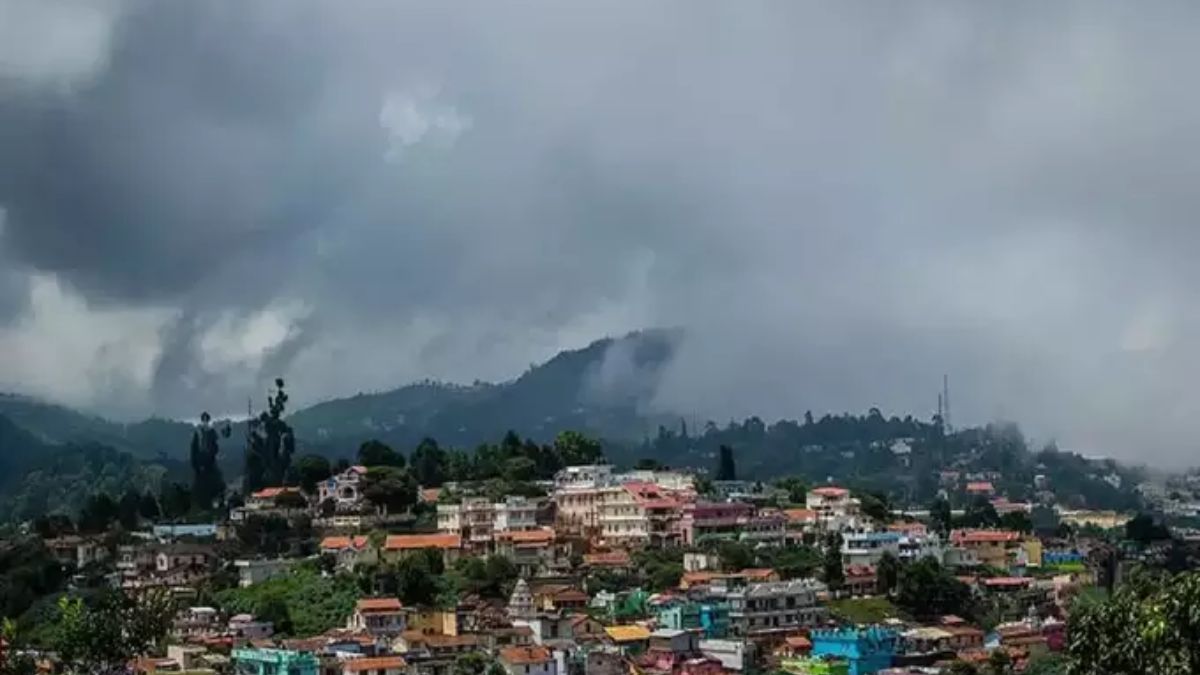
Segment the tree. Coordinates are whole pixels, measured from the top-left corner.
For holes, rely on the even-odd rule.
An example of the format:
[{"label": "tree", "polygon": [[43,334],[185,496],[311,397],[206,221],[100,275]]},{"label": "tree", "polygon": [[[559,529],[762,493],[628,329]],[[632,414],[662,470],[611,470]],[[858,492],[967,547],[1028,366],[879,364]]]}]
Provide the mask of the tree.
[{"label": "tree", "polygon": [[332,475],[332,469],[328,460],[324,456],[313,454],[301,456],[295,463],[295,467],[301,489],[308,494],[316,493],[318,484]]},{"label": "tree", "polygon": [[[212,426],[210,413],[202,412],[200,423],[193,432],[190,449],[190,457],[193,470],[192,492],[193,502],[199,509],[207,511],[224,498],[225,482],[218,463],[219,452],[218,431]],[[222,432],[227,438],[230,432],[229,426],[225,426]]]},{"label": "tree", "polygon": [[4,619],[0,627],[0,675],[34,675],[37,671],[37,667],[33,658],[22,651],[22,645],[19,636],[16,623],[9,619]]},{"label": "tree", "polygon": [[979,671],[975,666],[968,662],[960,660],[956,660],[951,664],[947,670],[948,675],[979,675]]},{"label": "tree", "polygon": [[1171,539],[1170,531],[1163,525],[1155,520],[1151,515],[1144,513],[1139,513],[1125,524],[1125,534],[1126,538],[1145,546],[1155,542]]},{"label": "tree", "polygon": [[943,537],[947,536],[952,528],[952,514],[949,502],[943,498],[938,498],[932,504],[930,508],[930,515],[931,527]]},{"label": "tree", "polygon": [[715,479],[718,481],[732,481],[736,480],[736,468],[732,448],[727,445],[721,445],[719,449],[718,464]]},{"label": "tree", "polygon": [[140,499],[138,509],[138,515],[143,519],[149,521],[154,521],[160,517],[160,511],[157,499],[148,491],[143,493]]},{"label": "tree", "polygon": [[956,578],[934,558],[926,557],[905,566],[899,571],[895,601],[902,608],[919,618],[931,618],[949,614],[964,616],[971,616],[973,612],[970,589]]},{"label": "tree", "polygon": [[406,463],[404,456],[379,440],[372,439],[361,444],[358,451],[358,460],[361,465],[368,467],[383,466],[404,467]]},{"label": "tree", "polygon": [[573,466],[597,464],[604,460],[601,444],[595,440],[575,431],[564,431],[559,433],[555,439],[554,448],[565,466]]},{"label": "tree", "polygon": [[412,606],[431,605],[437,596],[439,587],[439,578],[445,571],[441,551],[434,549],[425,549],[409,555],[399,561],[395,567],[397,594],[404,603]]},{"label": "tree", "polygon": [[720,541],[717,546],[717,551],[723,570],[732,572],[753,567],[757,561],[754,550],[750,545],[737,541]]},{"label": "tree", "polygon": [[1033,531],[1033,524],[1029,514],[1023,511],[1012,511],[1001,516],[999,525],[1002,529],[1019,532],[1027,534]]},{"label": "tree", "polygon": [[103,594],[90,604],[85,604],[82,599],[65,596],[58,603],[59,615],[52,642],[68,672],[103,674],[124,672],[128,662],[149,652],[164,641],[173,619],[175,610],[172,600],[168,592],[150,591],[133,596],[111,591]]},{"label": "tree", "polygon": [[457,657],[451,669],[451,675],[486,675],[489,669],[496,662],[484,652],[480,651],[476,651],[461,655]]},{"label": "tree", "polygon": [[391,513],[401,513],[408,510],[416,503],[418,486],[409,470],[388,466],[378,466],[369,469],[364,477],[361,490],[364,498],[376,507]]},{"label": "tree", "polygon": [[839,533],[831,533],[826,539],[822,566],[824,583],[832,590],[836,591],[840,589],[844,582],[844,573],[841,554],[842,538]]},{"label": "tree", "polygon": [[118,521],[125,530],[132,530],[136,529],[139,523],[139,509],[141,501],[141,497],[137,491],[131,487],[124,494],[118,503]]},{"label": "tree", "polygon": [[55,513],[37,517],[33,523],[34,530],[41,539],[52,539],[67,534],[75,533],[76,530],[75,525],[67,515],[60,513]]},{"label": "tree", "polygon": [[877,522],[888,522],[891,518],[891,509],[886,497],[877,493],[863,492],[859,496],[862,513]]},{"label": "tree", "polygon": [[243,488],[244,493],[249,494],[265,487],[282,485],[290,467],[291,458],[295,450],[295,438],[292,428],[283,420],[288,399],[282,378],[275,380],[275,394],[268,394],[268,409],[249,422],[249,432]]},{"label": "tree", "polygon": [[172,520],[181,518],[187,515],[191,507],[191,495],[187,487],[179,483],[172,483],[165,487],[160,499],[163,516]]},{"label": "tree", "polygon": [[79,528],[81,532],[92,534],[105,532],[112,523],[116,521],[118,514],[118,505],[107,493],[98,493],[92,495],[86,503],[79,516]]},{"label": "tree", "polygon": [[1012,659],[1004,648],[998,648],[993,650],[989,656],[988,662],[991,675],[1010,675],[1013,664]]},{"label": "tree", "polygon": [[641,458],[635,463],[634,468],[635,470],[644,471],[660,471],[666,468],[662,463],[655,459],[651,458]]},{"label": "tree", "polygon": [[890,552],[884,552],[879,561],[876,567],[878,590],[879,593],[886,596],[890,595],[897,586],[900,565],[898,559]]},{"label": "tree", "polygon": [[807,485],[802,478],[794,476],[789,476],[776,481],[775,486],[788,492],[788,504],[799,505],[804,505],[806,497]]},{"label": "tree", "polygon": [[1195,611],[1200,604],[1200,572],[1191,571],[1173,576],[1150,572],[1134,573],[1106,600],[1093,603],[1077,603],[1072,610],[1067,630],[1068,672],[1074,675],[1132,675],[1136,673],[1200,673],[1200,615]]},{"label": "tree", "polygon": [[1000,526],[1000,520],[994,506],[984,497],[980,496],[971,501],[967,506],[961,521],[962,527],[971,528],[994,528]]},{"label": "tree", "polygon": [[410,464],[413,476],[421,487],[439,487],[444,482],[446,473],[446,453],[441,449],[436,440],[429,438],[425,438],[418,445],[412,455]]}]

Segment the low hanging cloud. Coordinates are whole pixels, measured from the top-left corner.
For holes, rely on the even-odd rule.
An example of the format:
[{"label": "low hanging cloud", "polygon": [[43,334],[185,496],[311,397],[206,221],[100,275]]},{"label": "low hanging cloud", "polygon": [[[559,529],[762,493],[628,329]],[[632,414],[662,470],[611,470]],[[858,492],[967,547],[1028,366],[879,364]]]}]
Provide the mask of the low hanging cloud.
[{"label": "low hanging cloud", "polygon": [[431,377],[504,379],[566,347],[649,326],[681,326],[686,334],[654,397],[656,407],[696,417],[800,417],[806,409],[931,413],[943,373],[949,373],[959,423],[1011,418],[1071,449],[1167,463],[1187,462],[1197,410],[1189,389],[1200,363],[1187,347],[1200,335],[1194,305],[1197,197],[1190,180],[1200,166],[1199,93],[1179,82],[1179,67],[1195,60],[1199,8],[1185,2],[1140,6],[1103,2],[875,5],[867,3],[607,4],[387,3],[268,0],[238,4],[0,0],[0,378],[1,386],[123,416],[240,409],[277,374],[286,375],[299,403]]}]

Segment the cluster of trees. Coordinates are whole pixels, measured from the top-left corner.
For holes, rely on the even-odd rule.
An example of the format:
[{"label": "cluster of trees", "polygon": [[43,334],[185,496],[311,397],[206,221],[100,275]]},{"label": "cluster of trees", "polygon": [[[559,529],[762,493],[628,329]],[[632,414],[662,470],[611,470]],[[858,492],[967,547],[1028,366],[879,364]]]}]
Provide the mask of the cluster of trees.
[{"label": "cluster of trees", "polygon": [[518,577],[518,571],[509,559],[503,556],[471,557],[460,558],[447,568],[439,550],[427,549],[410,554],[394,563],[381,563],[359,571],[358,582],[364,593],[399,597],[404,604],[453,607],[464,594],[475,594],[488,599],[507,600]]},{"label": "cluster of trees", "polygon": [[250,421],[242,490],[247,494],[269,486],[283,485],[290,476],[289,471],[291,459],[296,447],[296,440],[292,429],[284,419],[288,397],[284,388],[286,383],[281,379],[275,379],[275,392],[268,395],[268,407],[257,418]]},{"label": "cluster of trees", "polygon": [[1133,575],[1107,600],[1092,603],[1076,602],[1068,626],[1068,670],[1074,675],[1131,675],[1145,673],[1200,673],[1200,587],[1200,571],[1190,571],[1172,576],[1148,571]]},{"label": "cluster of trees", "polygon": [[250,613],[264,620],[273,621],[276,631],[283,635],[315,635],[344,624],[346,616],[350,614],[363,591],[357,579],[347,574],[323,574],[315,564],[301,564],[286,574],[246,588],[229,588],[216,592],[213,599],[216,605],[228,613]]},{"label": "cluster of trees", "polygon": [[966,471],[993,471],[1001,474],[996,488],[1016,501],[1034,498],[1034,475],[1046,476],[1060,502],[1068,506],[1132,510],[1140,504],[1134,488],[1141,473],[1109,461],[1090,460],[1050,445],[1033,451],[1016,424],[994,424],[947,433],[937,417],[925,422],[911,417],[886,417],[876,408],[863,415],[827,415],[817,418],[807,412],[802,421],[784,420],[768,425],[756,416],[720,427],[710,421],[700,434],[690,433],[682,422],[678,430],[659,427],[657,435],[632,448],[614,448],[613,459],[631,462],[633,457],[648,458],[673,466],[712,466],[712,457],[718,458],[713,476],[729,476],[723,457],[737,457],[739,477],[763,477],[792,473],[811,482],[822,482],[829,478],[897,501],[926,503],[939,493],[938,473],[949,466]]},{"label": "cluster of trees", "polygon": [[938,498],[930,504],[930,520],[932,528],[944,537],[953,529],[964,528],[1004,529],[1028,534],[1034,530],[1034,524],[1030,514],[1023,511],[1014,511],[999,515],[992,503],[984,497],[977,497],[967,503],[962,516],[953,517],[950,503],[946,499]]}]

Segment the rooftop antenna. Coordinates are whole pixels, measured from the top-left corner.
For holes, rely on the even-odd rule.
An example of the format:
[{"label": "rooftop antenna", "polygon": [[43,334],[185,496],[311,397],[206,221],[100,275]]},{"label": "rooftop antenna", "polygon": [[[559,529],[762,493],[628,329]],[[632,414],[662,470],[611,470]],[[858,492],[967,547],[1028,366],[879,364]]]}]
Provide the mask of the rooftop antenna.
[{"label": "rooftop antenna", "polygon": [[937,397],[937,417],[938,421],[942,424],[944,429],[945,423],[944,412],[943,395],[940,391]]},{"label": "rooftop antenna", "polygon": [[943,426],[948,434],[952,429],[951,421],[950,391],[948,381],[948,374],[944,374],[943,379],[943,392],[941,397],[944,407],[944,411]]}]

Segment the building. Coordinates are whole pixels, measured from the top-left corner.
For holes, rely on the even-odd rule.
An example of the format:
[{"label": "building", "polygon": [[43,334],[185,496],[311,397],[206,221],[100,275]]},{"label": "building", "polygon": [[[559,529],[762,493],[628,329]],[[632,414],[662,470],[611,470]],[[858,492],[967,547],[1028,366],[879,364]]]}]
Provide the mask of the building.
[{"label": "building", "polygon": [[558,675],[557,663],[549,649],[541,646],[514,646],[500,649],[497,656],[500,664],[508,675]]},{"label": "building", "polygon": [[333,502],[336,512],[346,513],[360,511],[364,502],[361,490],[362,482],[368,472],[366,466],[355,466],[350,467],[338,475],[329,477],[317,485],[317,492],[318,503]]},{"label": "building", "polygon": [[415,534],[413,535],[390,535],[386,538],[382,552],[382,556],[389,562],[395,562],[415,552],[427,549],[435,549],[441,552],[446,563],[452,563],[462,553],[463,541],[461,536],[453,534]]},{"label": "building", "polygon": [[408,664],[402,656],[396,655],[388,655],[384,656],[364,657],[354,657],[341,660],[341,675],[402,675],[408,672]]},{"label": "building", "polygon": [[824,486],[811,489],[806,494],[806,509],[815,512],[818,529],[827,530],[843,530],[858,526],[860,510],[858,500],[852,498],[849,489],[833,486]]},{"label": "building", "polygon": [[226,630],[228,635],[236,640],[257,640],[271,637],[274,633],[273,622],[257,620],[252,614],[237,614],[229,618]]},{"label": "building", "polygon": [[645,546],[666,547],[678,545],[682,539],[681,519],[683,502],[674,494],[652,483],[630,482],[613,491],[606,493],[598,508],[600,533],[605,545],[629,548]]},{"label": "building", "polygon": [[279,500],[286,495],[294,495],[304,497],[297,487],[268,487],[252,493],[246,500],[244,510],[250,512],[279,510]]},{"label": "building", "polygon": [[843,589],[853,597],[874,596],[878,591],[878,578],[876,568],[870,565],[855,565],[844,566],[844,574]]},{"label": "building", "polygon": [[508,604],[507,613],[510,618],[515,619],[531,619],[535,615],[534,600],[529,588],[528,584],[522,576],[516,583]]},{"label": "building", "polygon": [[1002,569],[1007,569],[1011,563],[1015,561],[1016,549],[1021,546],[1022,536],[1019,532],[998,530],[961,529],[950,532],[950,541],[953,546],[963,548],[974,552],[980,564]]},{"label": "building", "polygon": [[683,543],[690,546],[716,540],[735,540],[739,538],[739,524],[753,515],[755,509],[752,505],[740,502],[697,502],[687,506],[683,514],[681,524]]},{"label": "building", "polygon": [[288,650],[270,649],[234,649],[231,656],[235,672],[239,675],[318,675],[319,663],[316,657],[311,653]]},{"label": "building", "polygon": [[161,574],[181,569],[190,570],[206,570],[216,562],[216,557],[211,547],[195,544],[178,543],[167,545],[157,550],[155,557],[155,571]]},{"label": "building", "polygon": [[826,617],[828,611],[818,604],[817,594],[828,590],[825,585],[813,579],[800,579],[796,580],[748,584],[744,587],[733,589],[723,586],[713,586],[709,591],[717,598],[723,598],[729,605],[729,634],[733,637],[748,637],[765,633],[784,633],[793,631],[798,628],[815,625]]},{"label": "building", "polygon": [[880,532],[847,532],[842,535],[843,542],[841,551],[843,567],[858,566],[876,566],[886,552],[899,559],[900,555],[900,544],[901,536],[898,532],[886,531]]},{"label": "building", "polygon": [[891,666],[892,660],[897,652],[899,638],[895,631],[877,627],[864,629],[816,630],[811,632],[810,637],[813,646],[811,654],[815,659],[828,658],[845,659],[848,665],[848,675],[868,675]]},{"label": "building", "polygon": [[330,536],[323,539],[320,544],[320,551],[322,555],[331,555],[335,557],[337,567],[341,569],[352,570],[360,564],[373,562],[375,556],[368,537],[364,535],[357,535],[353,536]]},{"label": "building", "polygon": [[239,574],[239,587],[244,588],[284,574],[290,569],[291,561],[283,559],[271,560],[237,560],[233,563]]},{"label": "building", "polygon": [[362,598],[356,604],[355,610],[351,615],[348,621],[347,628],[352,631],[362,631],[374,636],[394,636],[398,635],[406,630],[406,621],[404,612],[401,602],[395,598]]},{"label": "building", "polygon": [[565,556],[560,556],[556,540],[556,532],[551,528],[500,532],[495,535],[495,550],[497,554],[508,558],[515,566],[521,576],[533,577],[548,573],[569,563]]}]

